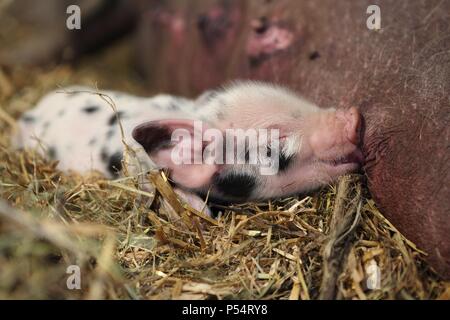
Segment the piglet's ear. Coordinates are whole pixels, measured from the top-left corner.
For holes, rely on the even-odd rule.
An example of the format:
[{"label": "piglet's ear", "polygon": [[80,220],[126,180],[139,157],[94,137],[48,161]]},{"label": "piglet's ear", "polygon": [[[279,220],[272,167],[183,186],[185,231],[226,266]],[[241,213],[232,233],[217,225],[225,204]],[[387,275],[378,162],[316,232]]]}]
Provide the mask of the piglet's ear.
[{"label": "piglet's ear", "polygon": [[132,136],[146,151],[154,163],[160,167],[169,169],[171,178],[174,182],[183,187],[192,189],[206,187],[210,182],[212,177],[217,171],[217,165],[213,163],[205,162],[203,158],[204,145],[201,140],[203,132],[206,128],[204,123],[199,121],[180,119],[182,120],[175,119],[171,120],[160,120],[147,122],[136,127],[133,131]]},{"label": "piglet's ear", "polygon": [[144,148],[149,155],[152,155],[160,149],[169,147],[173,145],[172,136],[173,132],[177,129],[183,129],[193,133],[194,128],[195,128],[193,120],[185,120],[182,119],[178,120],[164,120],[150,121],[142,124],[135,127],[132,133],[133,138]]}]

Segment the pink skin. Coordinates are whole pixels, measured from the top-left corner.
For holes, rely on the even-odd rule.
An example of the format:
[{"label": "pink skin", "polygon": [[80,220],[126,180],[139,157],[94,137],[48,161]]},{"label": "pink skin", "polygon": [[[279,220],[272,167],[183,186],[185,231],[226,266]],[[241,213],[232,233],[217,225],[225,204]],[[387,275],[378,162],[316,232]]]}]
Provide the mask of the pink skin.
[{"label": "pink skin", "polygon": [[268,178],[264,188],[261,193],[268,197],[275,197],[288,194],[292,194],[302,191],[307,191],[318,187],[323,184],[329,183],[335,180],[340,176],[347,173],[356,171],[359,167],[362,161],[362,154],[358,147],[360,128],[360,115],[357,109],[353,107],[347,110],[339,110],[335,112],[322,112],[310,115],[304,118],[302,123],[309,125],[304,125],[302,131],[303,141],[295,162],[286,173]]},{"label": "pink skin", "polygon": [[314,155],[318,160],[325,161],[332,161],[344,156],[346,156],[354,152],[359,142],[359,136],[360,116],[358,110],[353,107],[347,110],[339,110],[329,113],[319,113],[310,117],[305,121],[308,125],[304,134],[308,139],[309,145]]}]

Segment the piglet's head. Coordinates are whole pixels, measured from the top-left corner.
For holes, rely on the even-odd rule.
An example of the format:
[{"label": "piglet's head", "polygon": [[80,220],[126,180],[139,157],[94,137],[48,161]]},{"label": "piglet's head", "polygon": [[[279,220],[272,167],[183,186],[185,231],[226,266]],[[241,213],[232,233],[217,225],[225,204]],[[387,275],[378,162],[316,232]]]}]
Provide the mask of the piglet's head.
[{"label": "piglet's head", "polygon": [[136,127],[133,132],[134,139],[143,146],[154,163],[160,167],[169,169],[171,178],[180,188],[203,194],[209,191],[211,198],[226,201],[243,201],[274,198],[309,191],[334,180],[341,175],[358,169],[363,158],[358,147],[359,139],[360,115],[356,107],[345,110],[321,109],[290,92],[272,86],[257,84],[246,84],[242,91],[242,85],[218,92],[204,102],[199,118],[208,119],[208,122],[182,119],[161,120],[148,122]]},{"label": "piglet's head", "polygon": [[[216,128],[212,131],[206,123],[192,120],[164,120],[147,122],[135,128],[133,132],[134,139],[142,145],[154,163],[160,167],[168,169],[171,180],[183,189],[202,194],[210,193],[210,198],[226,201],[241,201],[271,198],[308,191],[333,180],[340,175],[357,169],[361,160],[360,152],[356,146],[357,135],[347,134],[347,130],[354,130],[352,120],[354,110],[343,112],[331,112],[309,117],[309,125],[303,124],[302,130],[294,128],[280,128],[280,125],[260,130],[223,131]],[[326,127],[319,130],[315,129],[319,124]],[[261,134],[267,135],[261,139]]]}]

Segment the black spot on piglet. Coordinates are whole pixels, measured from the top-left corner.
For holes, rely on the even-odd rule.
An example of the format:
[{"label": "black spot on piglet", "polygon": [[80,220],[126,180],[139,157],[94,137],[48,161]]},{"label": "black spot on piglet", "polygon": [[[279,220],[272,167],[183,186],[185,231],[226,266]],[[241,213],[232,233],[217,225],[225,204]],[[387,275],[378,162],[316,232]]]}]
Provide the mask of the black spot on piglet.
[{"label": "black spot on piglet", "polygon": [[114,136],[115,132],[115,130],[113,129],[109,129],[106,134],[106,138],[109,139]]},{"label": "black spot on piglet", "polygon": [[120,171],[122,170],[122,159],[123,155],[121,151],[117,151],[109,157],[108,162],[108,171],[114,176],[118,176]]},{"label": "black spot on piglet", "polygon": [[100,155],[101,161],[106,163],[108,159],[108,154],[105,148],[104,147],[101,151]]},{"label": "black spot on piglet", "polygon": [[28,114],[26,114],[22,116],[22,121],[29,123],[31,123],[35,121],[36,119],[32,116]]},{"label": "black spot on piglet", "polygon": [[93,113],[99,110],[99,107],[97,106],[90,106],[83,108],[82,111],[89,114]]},{"label": "black spot on piglet", "polygon": [[168,109],[172,111],[177,111],[179,108],[178,104],[176,102],[172,101],[173,102],[170,102]]},{"label": "black spot on piglet", "polygon": [[57,157],[57,153],[56,148],[52,147],[49,147],[47,151],[48,156],[50,160],[55,160]]},{"label": "black spot on piglet", "polygon": [[108,123],[111,126],[115,125],[117,123],[118,117],[119,119],[123,116],[123,112],[119,111],[119,112],[116,113],[118,114],[114,114],[109,118]]},{"label": "black spot on piglet", "polygon": [[89,147],[90,146],[96,145],[94,144],[98,141],[97,140],[94,136],[94,138],[90,139],[88,143]]},{"label": "black spot on piglet", "polygon": [[229,173],[231,174],[220,175],[216,176],[213,183],[219,191],[225,195],[231,196],[240,199],[244,200],[248,198],[254,190],[256,183],[255,177],[248,174],[242,173]]}]

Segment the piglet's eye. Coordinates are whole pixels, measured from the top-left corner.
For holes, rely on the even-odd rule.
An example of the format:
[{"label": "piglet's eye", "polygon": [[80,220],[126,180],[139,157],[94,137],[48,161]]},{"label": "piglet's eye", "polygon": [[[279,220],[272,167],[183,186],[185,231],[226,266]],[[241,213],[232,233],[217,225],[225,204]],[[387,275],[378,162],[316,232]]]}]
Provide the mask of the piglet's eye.
[{"label": "piglet's eye", "polygon": [[290,165],[291,164],[294,157],[293,155],[286,156],[284,153],[280,153],[279,160],[279,171],[282,172],[286,170]]},{"label": "piglet's eye", "polygon": [[285,171],[289,167],[291,163],[294,158],[294,155],[290,155],[288,156],[281,151],[282,148],[280,146],[280,150],[273,150],[273,147],[269,145],[268,147],[267,145],[267,157],[271,157],[272,155],[272,153],[277,154],[279,159],[279,172],[281,172]]}]

